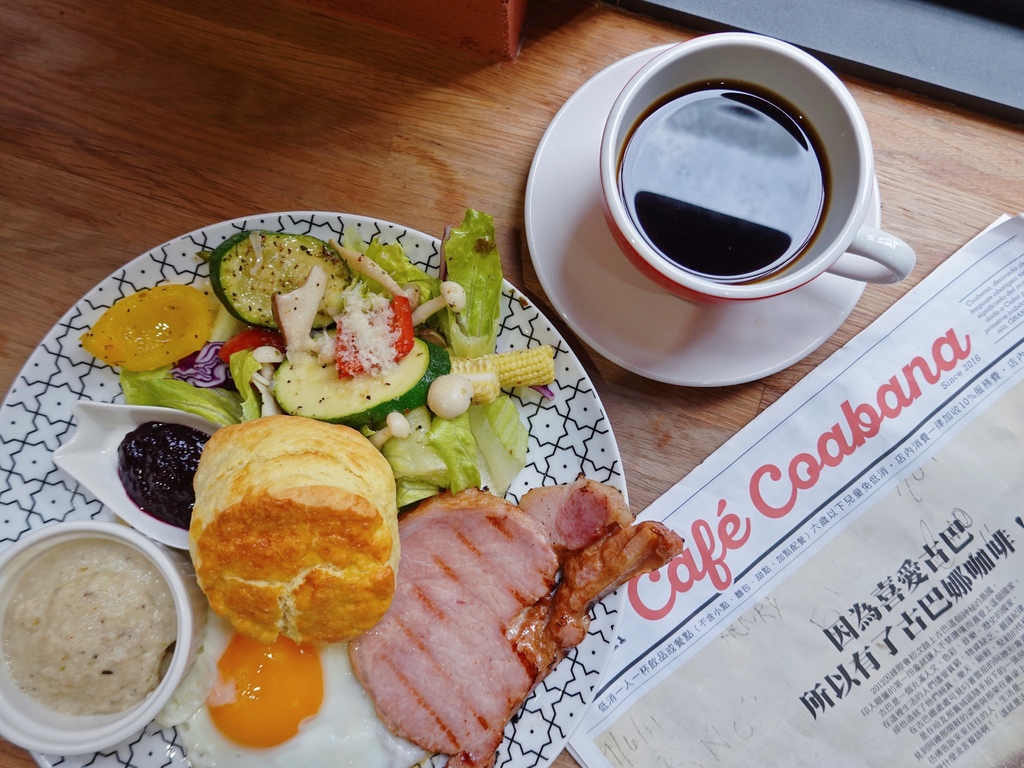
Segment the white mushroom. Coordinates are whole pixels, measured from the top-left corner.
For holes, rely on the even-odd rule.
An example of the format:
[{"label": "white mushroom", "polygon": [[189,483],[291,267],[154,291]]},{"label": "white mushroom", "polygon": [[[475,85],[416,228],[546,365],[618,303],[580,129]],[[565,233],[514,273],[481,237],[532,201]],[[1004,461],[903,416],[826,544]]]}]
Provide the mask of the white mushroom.
[{"label": "white mushroom", "polygon": [[328,277],[326,271],[319,265],[314,265],[303,285],[287,293],[273,295],[271,300],[275,321],[284,339],[286,347],[286,354],[292,363],[297,354],[316,350],[316,346],[311,338],[312,329],[322,300],[326,290]]},{"label": "white mushroom", "polygon": [[415,309],[419,302],[419,291],[414,287],[407,291],[403,290],[390,274],[366,255],[345,247],[331,239],[328,244],[339,253],[351,269],[356,272],[372,279],[384,286],[393,296],[405,296],[409,300],[411,308]]},{"label": "white mushroom", "polygon": [[474,387],[471,381],[465,377],[457,374],[447,374],[438,377],[432,382],[428,391],[427,402],[429,408],[438,416],[445,419],[454,419],[467,411],[472,403]]},{"label": "white mushroom", "polygon": [[413,326],[419,326],[435,313],[446,307],[457,313],[462,311],[465,307],[466,301],[466,292],[461,284],[451,281],[441,282],[440,294],[416,308],[412,315]]},{"label": "white mushroom", "polygon": [[276,347],[270,346],[260,346],[252,350],[252,354],[255,359],[264,366],[264,372],[267,365],[272,366],[281,363],[285,357]]},{"label": "white mushroom", "polygon": [[249,272],[250,276],[256,276],[262,267],[263,254],[262,241],[262,236],[257,230],[249,233],[248,239],[256,257],[253,263],[250,267]]},{"label": "white mushroom", "polygon": [[374,433],[368,440],[373,444],[379,451],[387,441],[393,437],[399,439],[407,438],[411,433],[411,427],[407,418],[401,412],[395,411],[388,414],[386,421],[386,426],[382,429]]},{"label": "white mushroom", "polygon": [[251,351],[253,356],[262,367],[251,376],[251,383],[259,392],[261,396],[261,416],[280,415],[282,411],[273,394],[273,375],[275,366],[284,360],[284,356],[277,348],[270,346],[260,346]]}]

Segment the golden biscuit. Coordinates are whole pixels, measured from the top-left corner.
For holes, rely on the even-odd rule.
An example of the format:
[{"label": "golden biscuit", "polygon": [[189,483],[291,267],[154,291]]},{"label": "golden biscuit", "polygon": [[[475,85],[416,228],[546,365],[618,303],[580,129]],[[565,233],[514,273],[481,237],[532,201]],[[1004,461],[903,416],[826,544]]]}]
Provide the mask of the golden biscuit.
[{"label": "golden biscuit", "polygon": [[357,430],[295,416],[271,416],[219,429],[205,446],[194,481],[196,497],[190,528],[190,550],[198,581],[215,612],[230,621],[239,632],[268,643],[280,633],[300,643],[329,643],[347,640],[368,630],[384,616],[394,594],[399,552],[394,476],[387,461]]}]

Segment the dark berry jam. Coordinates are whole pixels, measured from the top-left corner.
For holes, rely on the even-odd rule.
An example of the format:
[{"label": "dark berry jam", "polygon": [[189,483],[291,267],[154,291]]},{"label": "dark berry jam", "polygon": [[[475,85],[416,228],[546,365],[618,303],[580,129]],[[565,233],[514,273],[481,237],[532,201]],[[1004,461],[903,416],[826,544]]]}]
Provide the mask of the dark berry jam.
[{"label": "dark berry jam", "polygon": [[210,436],[203,431],[182,425],[148,421],[125,436],[118,449],[118,473],[128,495],[139,508],[156,519],[182,529],[188,529],[195,499],[193,479],[203,449]]}]

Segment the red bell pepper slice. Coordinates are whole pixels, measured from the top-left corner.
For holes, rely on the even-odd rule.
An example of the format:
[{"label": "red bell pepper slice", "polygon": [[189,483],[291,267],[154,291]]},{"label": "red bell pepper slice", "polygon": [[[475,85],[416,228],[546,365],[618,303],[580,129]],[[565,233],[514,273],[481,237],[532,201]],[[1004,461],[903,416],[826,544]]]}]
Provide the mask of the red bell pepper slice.
[{"label": "red bell pepper slice", "polygon": [[412,310],[410,300],[405,296],[394,296],[391,302],[392,316],[391,327],[392,331],[397,333],[397,339],[395,344],[396,356],[396,362],[405,357],[414,348],[415,334],[412,319]]},{"label": "red bell pepper slice", "polygon": [[[412,319],[411,303],[407,297],[399,295],[393,297],[389,306],[391,313],[389,324],[390,330],[395,335],[394,350],[396,363],[405,357],[414,347],[415,335]],[[335,339],[335,364],[340,378],[345,378],[364,373],[365,369],[359,359],[358,352],[350,348],[347,338],[339,332]]]},{"label": "red bell pepper slice", "polygon": [[262,346],[270,346],[284,352],[286,348],[283,336],[277,331],[266,328],[251,328],[240,332],[229,339],[223,344],[218,352],[220,359],[226,363],[230,363],[231,354],[243,350],[252,350]]}]

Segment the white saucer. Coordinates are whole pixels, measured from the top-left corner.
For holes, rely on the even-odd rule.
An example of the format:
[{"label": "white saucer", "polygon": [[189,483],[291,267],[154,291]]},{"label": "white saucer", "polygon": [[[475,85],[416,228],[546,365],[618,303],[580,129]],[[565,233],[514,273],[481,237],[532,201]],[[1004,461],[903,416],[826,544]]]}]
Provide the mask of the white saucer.
[{"label": "white saucer", "polygon": [[[811,353],[833,334],[856,305],[865,287],[861,282],[826,274],[784,296],[736,305],[695,305],[669,294],[640,275],[620,252],[606,225],[602,209],[597,157],[605,118],[622,87],[641,66],[663,48],[653,48],[621,60],[591,78],[558,111],[539,144],[529,174],[525,203],[526,238],[536,271],[548,298],[573,331],[600,354],[626,369],[653,380],[688,386],[720,386],[755,380],[788,367]],[[877,228],[881,219],[876,179],[873,207],[866,223]]]}]

